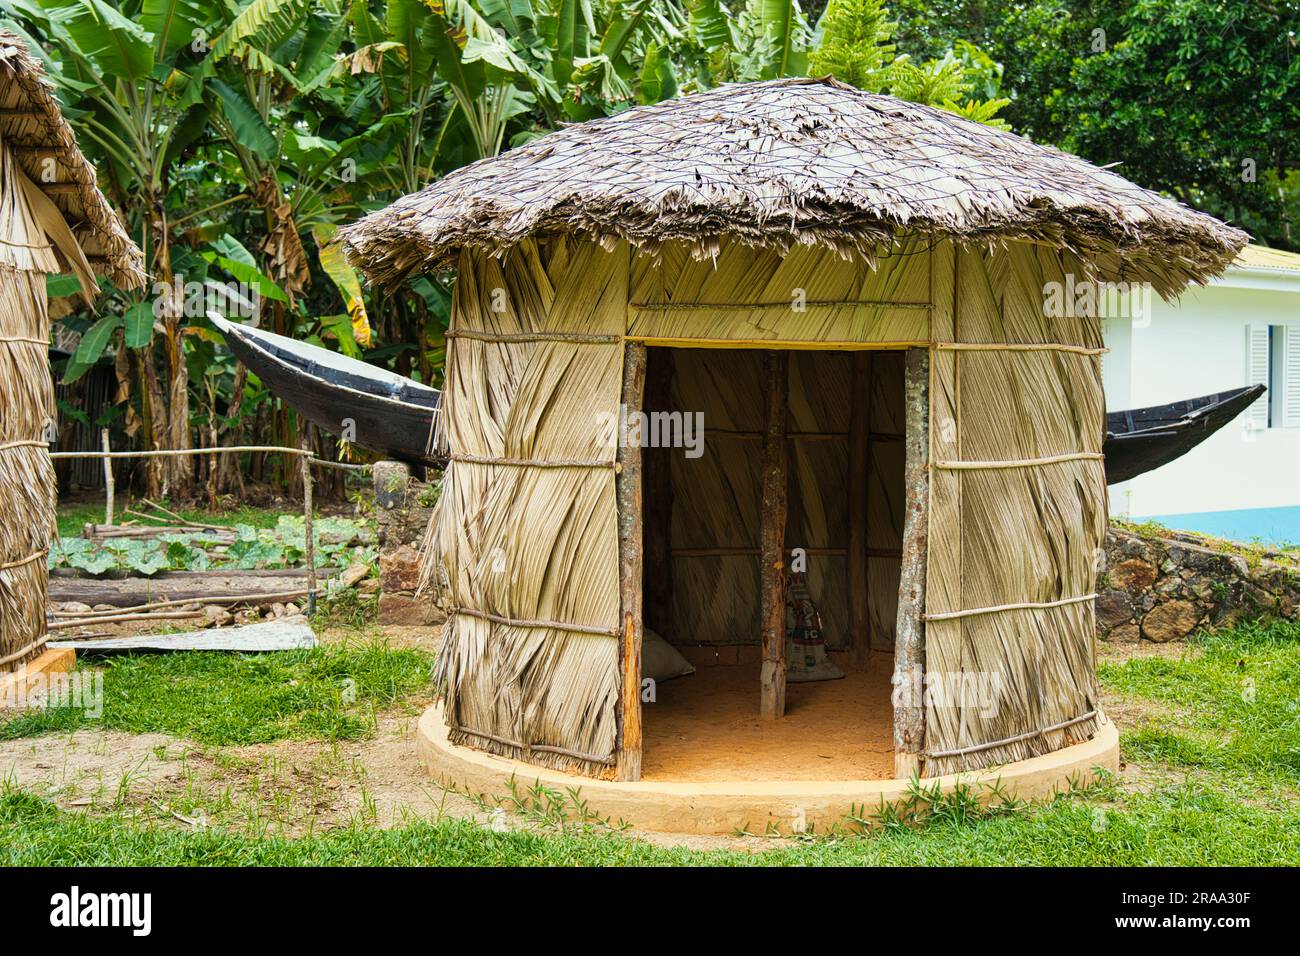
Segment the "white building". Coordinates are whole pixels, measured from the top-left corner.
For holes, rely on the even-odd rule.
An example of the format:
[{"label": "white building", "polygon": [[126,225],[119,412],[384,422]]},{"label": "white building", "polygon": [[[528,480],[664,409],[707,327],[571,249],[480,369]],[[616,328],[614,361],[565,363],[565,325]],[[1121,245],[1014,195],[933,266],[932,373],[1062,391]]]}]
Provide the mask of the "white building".
[{"label": "white building", "polygon": [[1156,470],[1110,488],[1111,515],[1139,520],[1154,519],[1169,527],[1206,532],[1236,539],[1300,543],[1300,255],[1249,245],[1233,267],[1207,287],[1192,287],[1175,303],[1168,305],[1155,296],[1146,315],[1103,321],[1108,353],[1102,363],[1108,408],[1113,410],[1158,405],[1257,383],[1268,385],[1268,392],[1245,413],[1183,457]]}]

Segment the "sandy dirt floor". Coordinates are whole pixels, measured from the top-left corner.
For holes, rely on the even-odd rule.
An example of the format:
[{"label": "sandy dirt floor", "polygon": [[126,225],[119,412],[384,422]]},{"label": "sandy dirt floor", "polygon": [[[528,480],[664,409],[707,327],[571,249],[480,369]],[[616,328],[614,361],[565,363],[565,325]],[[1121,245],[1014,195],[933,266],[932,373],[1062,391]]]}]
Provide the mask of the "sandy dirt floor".
[{"label": "sandy dirt floor", "polygon": [[657,701],[643,707],[644,731],[643,778],[647,780],[826,780],[885,779],[893,776],[891,683],[892,657],[876,654],[868,671],[849,672],[843,680],[788,684],[786,717],[779,721],[761,720],[758,715],[759,671],[757,666],[702,666],[695,675],[664,682],[657,687]]}]

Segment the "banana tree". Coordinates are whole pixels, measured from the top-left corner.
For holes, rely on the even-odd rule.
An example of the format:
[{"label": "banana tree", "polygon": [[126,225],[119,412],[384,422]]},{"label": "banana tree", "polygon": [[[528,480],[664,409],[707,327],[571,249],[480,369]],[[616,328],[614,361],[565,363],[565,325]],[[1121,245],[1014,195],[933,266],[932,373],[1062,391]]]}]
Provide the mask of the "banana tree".
[{"label": "banana tree", "polygon": [[[668,50],[680,42],[687,24],[686,13],[674,0],[424,0],[433,16],[430,32],[439,74],[464,121],[476,158],[494,155],[504,146],[507,128],[517,119],[523,136],[565,122],[579,121],[610,113],[637,100],[651,101],[677,93]],[[538,114],[533,122],[525,120],[528,113]]]}]

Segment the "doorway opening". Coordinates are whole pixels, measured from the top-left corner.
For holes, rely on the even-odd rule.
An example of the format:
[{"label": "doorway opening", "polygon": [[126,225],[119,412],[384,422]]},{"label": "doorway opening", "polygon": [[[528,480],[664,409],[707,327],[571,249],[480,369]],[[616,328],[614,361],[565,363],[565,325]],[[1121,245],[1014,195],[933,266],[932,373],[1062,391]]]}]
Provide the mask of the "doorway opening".
[{"label": "doorway opening", "polygon": [[[644,732],[642,780],[872,779],[893,777],[892,663],[904,516],[904,351],[789,351],[784,422],[787,506],[784,528],[785,583],[790,594],[808,599],[818,614],[828,668],[813,668],[816,676],[842,672],[839,679],[802,681],[821,651],[787,641],[785,716],[775,720],[760,718],[761,594],[760,534],[763,521],[764,434],[768,391],[763,350],[655,348],[648,349],[642,433],[645,675],[655,680],[642,707]],[[694,669],[694,674],[673,676],[687,667],[657,642],[660,637]]]}]

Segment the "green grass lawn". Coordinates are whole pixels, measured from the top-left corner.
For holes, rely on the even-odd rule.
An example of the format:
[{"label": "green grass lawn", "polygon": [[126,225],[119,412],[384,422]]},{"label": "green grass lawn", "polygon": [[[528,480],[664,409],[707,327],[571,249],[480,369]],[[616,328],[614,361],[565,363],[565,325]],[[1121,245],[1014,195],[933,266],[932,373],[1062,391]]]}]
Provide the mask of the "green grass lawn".
[{"label": "green grass lawn", "polygon": [[255,655],[203,652],[82,658],[83,669],[88,661],[104,670],[103,715],[93,719],[77,708],[51,708],[0,721],[0,741],[53,732],[68,732],[83,727],[139,733],[165,733],[204,744],[220,746],[263,743],[286,738],[333,740],[354,739],[373,731],[376,711],[429,686],[432,656],[416,650],[394,650],[377,641],[355,646],[320,646],[312,649]]},{"label": "green grass lawn", "polygon": [[[944,801],[923,821],[858,835],[850,825],[837,834],[773,841],[766,852],[667,850],[597,825],[537,826],[502,833],[452,817],[415,821],[390,829],[358,824],[295,839],[273,836],[256,838],[215,827],[197,832],[129,809],[92,814],[66,811],[10,785],[0,786],[0,865],[230,864],[235,865],[405,864],[646,865],[1300,865],[1300,625],[1277,623],[1199,637],[1180,657],[1141,657],[1104,663],[1099,672],[1109,698],[1143,714],[1121,739],[1128,772],[1044,805],[998,807],[986,812],[961,799]],[[106,673],[103,726],[139,732],[154,731],[216,744],[263,741],[279,737],[353,737],[371,732],[365,713],[419,691],[427,683],[428,655],[371,645],[254,659],[213,655],[162,655],[115,661]],[[46,715],[2,723],[0,736],[11,737],[70,730],[80,719]],[[337,692],[345,677],[355,681],[356,701],[348,706]]]},{"label": "green grass lawn", "polygon": [[[162,500],[161,504],[185,520],[196,524],[230,527],[243,523],[258,528],[274,528],[283,510],[251,507],[246,505],[215,511],[199,508],[183,508]],[[85,523],[103,523],[105,515],[103,500],[59,503],[57,525],[60,537],[76,537],[82,535]],[[145,525],[150,523],[124,512],[124,508],[132,508],[145,514],[153,513],[148,507],[117,500],[114,518],[116,524],[132,520]],[[171,520],[158,512],[158,518],[163,521]],[[296,513],[302,514],[300,506]]]}]

